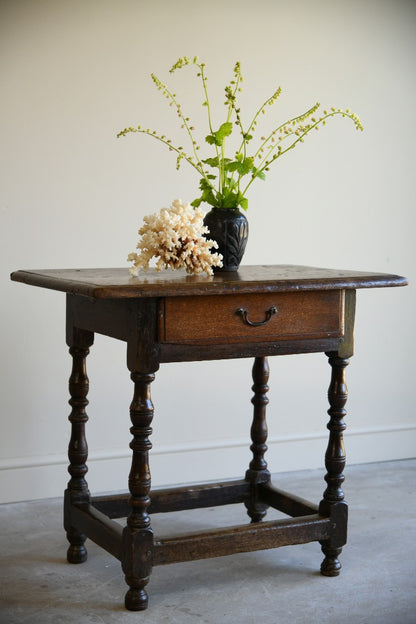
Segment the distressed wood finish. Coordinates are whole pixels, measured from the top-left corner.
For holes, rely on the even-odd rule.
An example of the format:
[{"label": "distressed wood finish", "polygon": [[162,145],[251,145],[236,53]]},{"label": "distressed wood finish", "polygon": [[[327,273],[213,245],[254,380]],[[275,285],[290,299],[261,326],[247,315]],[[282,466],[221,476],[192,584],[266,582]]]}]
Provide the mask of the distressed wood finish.
[{"label": "distressed wood finish", "polygon": [[404,277],[381,273],[342,270],[292,265],[273,265],[269,266],[241,266],[237,272],[216,273],[213,277],[204,274],[188,275],[183,271],[174,271],[158,272],[152,269],[133,278],[125,268],[89,269],[64,269],[31,271],[23,270],[12,273],[11,280],[68,293],[78,294],[94,298],[115,299],[128,298],[219,295],[241,293],[254,293],[349,289],[400,286],[406,285],[407,281]]},{"label": "distressed wood finish", "polygon": [[[221,344],[235,342],[269,342],[274,340],[297,339],[311,339],[341,336],[343,331],[343,291],[337,291],[261,294],[251,294],[210,296],[209,309],[203,297],[167,297],[161,300],[159,316],[159,340],[163,343],[179,343],[204,344],[214,342]],[[241,317],[240,309],[245,311],[250,321],[251,325]],[[271,309],[275,309],[274,314],[268,317],[267,313]]]},{"label": "distressed wood finish", "polygon": [[[153,566],[315,541],[320,543],[325,557],[321,567],[322,574],[335,577],[342,568],[338,558],[346,541],[347,509],[342,489],[345,454],[343,443],[344,418],[347,393],[344,370],[353,352],[356,289],[406,285],[405,278],[393,275],[283,265],[263,267],[241,267],[238,272],[191,276],[178,272],[159,273],[152,271],[133,279],[125,269],[102,269],[19,271],[12,274],[12,280],[67,293],[67,339],[73,363],[70,380],[71,434],[68,451],[70,479],[64,500],[64,524],[69,541],[68,560],[78,564],[86,559],[85,538],[89,538],[120,560],[128,587],[124,605],[130,610],[142,610],[148,607],[147,587]],[[253,357],[253,417],[251,429],[251,460],[244,479],[152,490],[149,460],[151,427],[154,410],[150,392],[151,384],[161,363]],[[327,486],[319,505],[279,489],[272,484],[265,457],[267,437],[266,411],[269,372],[268,355],[326,352],[332,370],[329,391],[329,440],[325,458]],[[127,493],[91,498],[86,480],[88,447],[85,432],[88,383],[86,360],[95,332],[126,342],[127,364],[135,388],[130,408],[132,458]],[[251,523],[178,536],[154,536],[151,524],[151,514],[235,504],[245,504]],[[271,521],[263,520],[268,506],[290,517]],[[114,518],[127,518],[124,528]]]},{"label": "distressed wood finish", "polygon": [[148,598],[145,588],[149,580],[152,567],[153,539],[153,533],[150,526],[150,519],[147,511],[150,504],[150,495],[151,479],[148,453],[152,446],[149,437],[152,432],[153,406],[150,393],[150,385],[154,378],[154,374],[150,373],[145,374],[132,371],[131,377],[135,385],[134,396],[130,408],[132,426],[130,430],[133,438],[130,444],[132,451],[132,461],[129,479],[129,488],[131,496],[129,500],[130,512],[127,518],[127,524],[123,532],[123,548],[122,565],[126,581],[130,588],[125,597],[125,607],[130,610],[142,610],[147,608]]},{"label": "distressed wood finish", "polygon": [[[218,506],[244,502],[250,486],[247,481],[241,479],[217,483],[197,484],[187,487],[172,487],[164,489],[153,490],[150,504],[147,510],[149,514],[161,513],[172,511],[181,511],[200,508]],[[95,496],[92,501],[94,506],[111,518],[120,518],[128,516],[130,511],[128,494],[115,494],[117,495]]]},{"label": "distressed wood finish", "polygon": [[325,558],[321,566],[321,574],[328,576],[335,576],[339,574],[341,567],[338,557],[342,550],[342,546],[346,543],[347,521],[347,507],[344,501],[344,494],[341,486],[344,480],[343,471],[345,467],[346,458],[343,439],[343,433],[346,427],[344,420],[346,413],[345,407],[348,396],[348,392],[345,377],[345,368],[350,363],[348,359],[339,357],[337,353],[328,353],[329,363],[331,367],[331,380],[328,392],[330,421],[327,426],[329,430],[329,440],[325,458],[325,464],[327,471],[325,478],[327,486],[318,510],[322,515],[331,516],[335,513],[344,520],[338,523],[337,533],[331,539],[321,542],[322,548]]},{"label": "distressed wood finish", "polygon": [[252,389],[254,393],[252,403],[254,407],[253,420],[250,433],[252,442],[250,449],[252,451],[253,457],[246,472],[245,478],[251,485],[250,491],[245,503],[247,511],[252,523],[258,522],[262,520],[266,514],[268,505],[261,501],[258,495],[258,484],[270,481],[271,476],[264,456],[267,450],[266,444],[268,431],[266,417],[266,408],[269,402],[267,395],[269,388],[267,384],[269,377],[269,367],[267,357],[256,357],[252,368],[253,384]]},{"label": "distressed wood finish", "polygon": [[331,535],[331,523],[329,518],[314,515],[267,522],[259,524],[240,525],[219,529],[214,529],[203,532],[172,538],[158,539],[155,544],[155,561],[156,565],[217,557],[242,552],[249,552],[271,548],[275,548],[292,544],[298,544],[325,539]]},{"label": "distressed wood finish", "polygon": [[67,341],[70,347],[69,351],[72,357],[72,372],[69,380],[70,404],[72,408],[69,418],[71,425],[71,437],[69,442],[68,451],[69,466],[68,471],[71,476],[65,495],[66,500],[64,518],[64,525],[70,545],[67,552],[67,560],[71,563],[81,563],[87,559],[87,552],[85,546],[86,535],[75,527],[71,517],[70,508],[71,504],[87,503],[91,497],[85,477],[88,470],[86,463],[88,456],[88,447],[85,432],[85,425],[88,420],[86,409],[88,402],[87,396],[89,388],[89,381],[86,371],[86,359],[89,352],[89,348],[93,343],[93,334],[80,330],[74,329]]}]

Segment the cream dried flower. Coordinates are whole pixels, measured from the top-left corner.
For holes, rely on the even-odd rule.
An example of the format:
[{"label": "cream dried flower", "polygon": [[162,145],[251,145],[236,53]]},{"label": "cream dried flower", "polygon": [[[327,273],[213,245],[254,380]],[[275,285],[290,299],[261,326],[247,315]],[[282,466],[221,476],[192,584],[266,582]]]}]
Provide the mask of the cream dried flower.
[{"label": "cream dried flower", "polygon": [[133,262],[133,266],[129,270],[132,275],[136,275],[142,267],[146,271],[152,258],[159,258],[155,267],[157,271],[168,268],[179,269],[185,269],[187,273],[194,274],[204,272],[213,275],[213,266],[222,267],[222,254],[211,253],[211,248],[218,248],[217,242],[203,237],[210,232],[207,227],[203,225],[204,214],[198,208],[194,209],[190,204],[182,204],[181,200],[177,199],[172,202],[171,208],[162,208],[159,213],[154,214],[144,217],[144,224],[138,231],[141,238],[137,245],[140,253],[129,253],[127,262]]}]

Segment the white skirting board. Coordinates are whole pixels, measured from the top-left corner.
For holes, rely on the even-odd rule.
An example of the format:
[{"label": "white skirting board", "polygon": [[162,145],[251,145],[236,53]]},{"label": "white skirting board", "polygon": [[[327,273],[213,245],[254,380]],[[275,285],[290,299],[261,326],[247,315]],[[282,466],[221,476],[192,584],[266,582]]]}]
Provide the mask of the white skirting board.
[{"label": "white skirting board", "polygon": [[[200,444],[192,444],[154,448],[150,453],[150,464],[153,487],[178,484],[212,481],[243,477],[251,457],[248,439]],[[0,460],[0,503],[15,502],[61,496],[69,479],[66,454],[37,457],[14,458]],[[416,446],[416,425],[404,424],[390,427],[347,430],[344,437],[348,464],[368,463],[414,458]],[[325,475],[324,457],[328,436],[322,432],[302,435],[269,438],[266,458],[271,473],[320,468]],[[129,448],[97,452],[91,451],[88,460],[87,480],[92,493],[126,491],[131,456]]]}]

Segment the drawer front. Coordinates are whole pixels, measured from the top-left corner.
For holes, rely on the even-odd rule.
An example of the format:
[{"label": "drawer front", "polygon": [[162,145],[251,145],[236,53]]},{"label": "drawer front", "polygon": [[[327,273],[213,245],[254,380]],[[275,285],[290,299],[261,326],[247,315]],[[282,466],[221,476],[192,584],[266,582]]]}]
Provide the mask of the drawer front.
[{"label": "drawer front", "polygon": [[250,341],[254,342],[332,337],[342,336],[344,329],[344,291],[336,290],[332,291],[228,295],[170,297],[161,300],[159,312],[159,341],[163,343],[186,344],[234,343]]}]

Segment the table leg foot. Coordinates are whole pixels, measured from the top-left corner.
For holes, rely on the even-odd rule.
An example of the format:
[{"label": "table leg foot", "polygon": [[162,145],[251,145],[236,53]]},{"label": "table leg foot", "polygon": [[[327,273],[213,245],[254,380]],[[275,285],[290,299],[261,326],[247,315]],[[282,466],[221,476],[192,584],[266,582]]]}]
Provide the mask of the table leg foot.
[{"label": "table leg foot", "polygon": [[[146,591],[142,588],[134,586],[129,589],[126,594],[125,599],[125,606],[127,610],[134,611],[138,611],[147,609],[148,605],[148,595]],[[142,584],[146,586],[148,579]]]},{"label": "table leg foot", "polygon": [[67,551],[67,560],[69,563],[76,564],[82,563],[87,560],[87,551],[84,545],[86,538],[86,536],[74,530],[72,530],[67,532],[67,538],[70,543],[70,545]]},{"label": "table leg foot", "polygon": [[321,565],[320,571],[322,575],[331,577],[339,575],[342,566],[338,558],[342,551],[342,548],[333,548],[322,545],[322,551],[325,557]]},{"label": "table leg foot", "polygon": [[262,507],[259,503],[256,508],[247,505],[247,513],[251,519],[250,523],[256,523],[261,522],[266,515],[267,513],[268,505],[263,505]]}]

